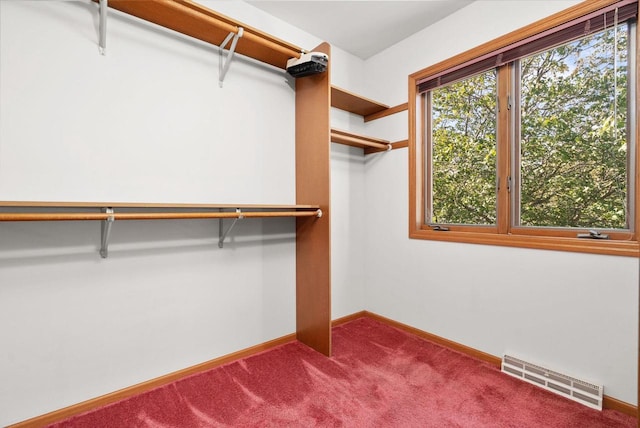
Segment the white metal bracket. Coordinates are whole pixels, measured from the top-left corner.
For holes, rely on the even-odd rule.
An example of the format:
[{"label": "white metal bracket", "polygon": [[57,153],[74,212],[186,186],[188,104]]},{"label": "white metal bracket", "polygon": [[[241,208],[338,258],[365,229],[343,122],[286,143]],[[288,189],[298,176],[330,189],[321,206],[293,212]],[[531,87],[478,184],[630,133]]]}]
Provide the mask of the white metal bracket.
[{"label": "white metal bracket", "polygon": [[99,53],[102,55],[106,55],[106,34],[107,18],[108,0],[99,0],[99,16],[100,20],[99,25]]},{"label": "white metal bracket", "polygon": [[106,219],[101,222],[101,245],[100,254],[102,258],[108,258],[108,247],[111,230],[114,220],[114,215],[113,217],[114,210],[111,208],[106,208],[101,211],[110,214]]},{"label": "white metal bracket", "polygon": [[[230,66],[231,61],[235,51],[238,40],[240,38],[243,36],[244,31],[243,27],[238,27],[238,33],[230,32],[229,34],[222,43],[219,48],[219,86],[223,88],[223,82],[226,74]],[[224,55],[223,55],[225,46],[226,46],[233,37],[226,63],[224,63]]]},{"label": "white metal bracket", "polygon": [[230,226],[225,230],[227,231],[223,231],[223,218],[219,218],[219,239],[218,246],[219,248],[223,248],[224,242],[228,233],[232,230],[236,223],[239,219],[243,219],[244,217],[242,214],[240,209],[236,209],[236,213],[238,213],[238,217],[234,219]]}]

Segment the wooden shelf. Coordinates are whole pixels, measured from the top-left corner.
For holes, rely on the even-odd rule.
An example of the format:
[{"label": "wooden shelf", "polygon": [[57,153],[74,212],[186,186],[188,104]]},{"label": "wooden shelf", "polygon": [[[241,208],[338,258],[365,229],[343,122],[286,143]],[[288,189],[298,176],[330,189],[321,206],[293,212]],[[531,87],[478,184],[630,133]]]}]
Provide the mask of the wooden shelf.
[{"label": "wooden shelf", "polygon": [[41,201],[0,201],[0,208],[5,207],[55,208],[103,208],[107,207],[114,208],[140,208],[157,209],[161,208],[190,209],[233,209],[237,208],[250,210],[269,209],[277,210],[290,209],[298,209],[302,210],[309,209],[318,209],[319,205],[293,204],[288,205],[268,204],[199,204],[177,203],[154,203],[132,202],[63,202]]},{"label": "wooden shelf", "polygon": [[[366,122],[391,115],[408,109],[408,103],[392,107],[377,102],[342,89],[335,86],[331,86],[331,106],[343,110],[363,116],[364,122]],[[331,141],[337,143],[366,149],[364,151],[365,155],[408,146],[402,142],[391,143],[386,140],[357,134],[336,129],[331,129]]]},{"label": "wooden shelf", "polygon": [[312,211],[260,211],[216,212],[128,212],[109,213],[71,212],[0,212],[0,222],[15,221],[69,221],[114,220],[160,220],[183,219],[248,218],[291,217],[317,217],[321,215],[317,209]]},{"label": "wooden shelf", "polygon": [[[319,206],[311,205],[288,205],[206,204],[114,203],[106,202],[102,203],[92,202],[39,202],[17,201],[0,201],[0,221],[63,221],[86,220],[150,220],[173,219],[241,218],[286,217],[305,217],[320,216]],[[123,211],[115,212],[116,208]],[[95,212],[98,208],[102,212]],[[108,213],[107,209],[113,210]]]},{"label": "wooden shelf", "polygon": [[[20,201],[0,201],[0,222],[64,221],[101,221],[101,243],[100,254],[103,259],[108,257],[109,236],[114,221],[131,220],[215,219],[219,219],[219,248],[223,248],[226,237],[239,219],[255,218],[292,217],[297,219],[315,217],[319,219],[323,214],[319,207],[314,205],[241,205],[219,204],[160,204],[124,203],[42,202]],[[224,219],[233,219],[233,223],[225,231],[222,224]]]},{"label": "wooden shelf", "polygon": [[376,113],[383,111],[389,108],[389,106],[380,103],[332,85],[331,88],[331,106],[339,109],[360,115],[364,117]]},{"label": "wooden shelf", "polygon": [[388,150],[391,146],[389,141],[372,137],[366,136],[332,128],[331,131],[331,141],[337,143],[362,148],[372,148],[384,150]]},{"label": "wooden shelf", "polygon": [[240,26],[244,29],[244,33],[237,43],[236,52],[280,68],[285,69],[287,60],[293,57],[299,57],[303,50],[299,47],[291,44],[191,1],[185,0],[108,0],[108,6],[120,11],[214,45],[220,46],[230,32],[237,33]]},{"label": "wooden shelf", "polygon": [[[329,69],[327,72],[296,81],[296,202],[303,202],[293,205],[183,204],[92,202],[60,202],[0,201],[0,220],[11,221],[97,220],[101,221],[101,257],[107,258],[110,231],[115,219],[219,218],[219,248],[223,247],[224,239],[238,219],[246,217],[296,217],[296,335],[297,339],[327,356],[331,356],[330,215],[330,145],[326,143],[329,138],[330,88]],[[231,35],[235,34],[235,52],[283,69],[290,58],[298,58],[305,50],[188,0],[108,0],[108,7],[219,47]],[[106,13],[102,12],[100,24],[100,47],[103,48]],[[314,50],[330,54],[330,45],[323,43]],[[222,224],[225,218],[234,219],[225,231]]]}]

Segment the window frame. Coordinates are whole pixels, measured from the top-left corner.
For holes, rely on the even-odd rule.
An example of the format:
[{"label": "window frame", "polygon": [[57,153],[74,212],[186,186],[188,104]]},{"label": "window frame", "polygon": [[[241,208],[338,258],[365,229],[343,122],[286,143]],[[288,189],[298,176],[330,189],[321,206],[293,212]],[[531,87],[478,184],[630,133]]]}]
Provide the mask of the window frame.
[{"label": "window frame", "polygon": [[[477,233],[498,233],[498,223],[500,216],[500,207],[498,195],[496,193],[496,212],[496,222],[493,224],[458,224],[452,223],[424,222],[428,227],[432,227],[436,225],[443,226],[450,230],[465,231],[469,231]],[[426,126],[423,126],[423,141],[427,141],[429,135],[433,138],[432,120],[426,119],[432,115],[433,101],[432,91],[428,91],[423,94],[423,105],[428,106],[421,117]],[[430,189],[431,202],[425,197],[425,220],[433,213],[428,211],[429,206],[433,211],[433,174],[424,174],[425,189]],[[425,171],[432,171],[433,161],[433,144],[425,144]],[[499,107],[497,102],[495,114],[496,122],[496,144],[499,145],[501,120],[499,120]],[[500,152],[496,149],[496,174],[499,175],[499,162]],[[496,69],[496,96],[498,92],[498,81],[499,75]],[[468,77],[471,78],[483,73],[481,72]],[[485,72],[494,70],[490,69]],[[497,182],[494,186],[497,187]]]},{"label": "window frame", "polygon": [[[497,79],[499,100],[497,137],[498,141],[497,178],[497,225],[493,226],[445,224],[447,231],[436,230],[425,222],[426,208],[427,165],[425,140],[426,136],[424,93],[419,93],[418,84],[433,76],[440,75],[465,63],[487,55],[540,33],[562,25],[620,2],[617,0],[588,0],[577,5],[417,72],[409,76],[409,238],[420,239],[578,252],[638,257],[640,248],[636,235],[640,225],[640,191],[640,162],[636,146],[633,158],[632,178],[630,182],[632,201],[636,208],[629,220],[630,231],[605,231],[611,238],[606,240],[576,238],[576,234],[584,229],[516,226],[512,224],[513,210],[518,209],[513,205],[514,197],[507,191],[508,177],[513,177],[512,150],[514,121],[510,120],[514,112],[502,107],[511,101],[505,98],[513,93],[516,85],[512,63],[498,67]],[[635,85],[628,95],[633,107],[628,112],[636,118],[629,133],[638,145],[637,100],[640,73],[636,63],[640,42],[636,26],[635,37],[635,51],[631,53],[632,59],[630,67],[635,66]]]}]

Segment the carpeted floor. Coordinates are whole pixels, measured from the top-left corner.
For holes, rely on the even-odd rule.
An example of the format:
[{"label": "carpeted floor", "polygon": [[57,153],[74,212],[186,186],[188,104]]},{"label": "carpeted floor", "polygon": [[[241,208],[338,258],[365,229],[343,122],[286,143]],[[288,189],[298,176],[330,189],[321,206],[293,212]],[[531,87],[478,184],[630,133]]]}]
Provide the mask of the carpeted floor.
[{"label": "carpeted floor", "polygon": [[637,419],[608,409],[599,412],[505,375],[492,366],[368,318],[361,318],[333,329],[333,357],[329,359],[301,344],[296,342],[184,379],[154,390],[55,424],[50,427],[297,427],[533,427],[593,428],[637,427]]}]

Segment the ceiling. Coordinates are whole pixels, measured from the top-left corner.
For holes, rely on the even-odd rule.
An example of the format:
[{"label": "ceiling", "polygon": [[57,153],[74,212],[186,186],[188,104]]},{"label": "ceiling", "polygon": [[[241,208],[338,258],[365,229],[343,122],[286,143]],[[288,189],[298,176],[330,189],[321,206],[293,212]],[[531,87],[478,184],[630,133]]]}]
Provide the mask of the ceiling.
[{"label": "ceiling", "polygon": [[244,0],[248,3],[358,57],[365,59],[385,49],[471,3],[474,0],[375,1],[362,0],[342,1],[312,1],[302,0],[294,1]]}]

